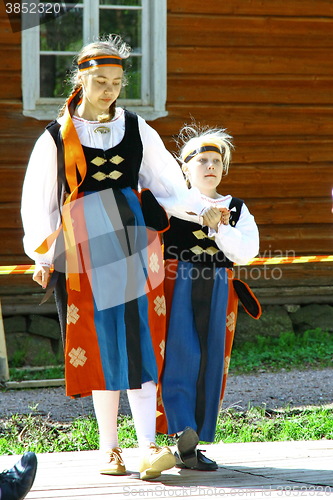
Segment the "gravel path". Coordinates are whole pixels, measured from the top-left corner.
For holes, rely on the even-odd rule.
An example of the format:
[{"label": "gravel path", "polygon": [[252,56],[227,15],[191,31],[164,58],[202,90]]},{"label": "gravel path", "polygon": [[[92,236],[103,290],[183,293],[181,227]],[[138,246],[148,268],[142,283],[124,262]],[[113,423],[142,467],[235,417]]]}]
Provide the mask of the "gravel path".
[{"label": "gravel path", "polygon": [[[270,409],[282,408],[286,406],[295,407],[311,405],[333,404],[333,368],[319,370],[295,371],[281,371],[277,373],[263,373],[247,375],[229,375],[226,392],[222,408],[233,406],[241,410],[245,410],[249,404],[256,406],[265,406]],[[59,388],[15,390],[10,390],[6,392],[0,392],[0,418],[4,418],[17,413],[22,414],[30,414],[48,416],[53,421],[68,422],[75,418],[94,414],[91,396],[77,400],[73,400],[65,396],[64,387]],[[119,414],[130,414],[126,393],[122,393]]]}]

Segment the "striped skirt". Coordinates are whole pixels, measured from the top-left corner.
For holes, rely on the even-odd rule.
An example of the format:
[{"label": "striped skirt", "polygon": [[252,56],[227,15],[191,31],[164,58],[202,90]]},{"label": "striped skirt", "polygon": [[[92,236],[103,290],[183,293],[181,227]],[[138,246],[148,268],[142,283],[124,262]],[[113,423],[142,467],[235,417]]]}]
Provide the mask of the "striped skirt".
[{"label": "striped skirt", "polygon": [[163,264],[159,234],[146,228],[138,194],[129,188],[84,194],[75,202],[71,211],[77,251],[80,259],[80,290],[72,290],[67,281],[67,320],[65,358],[66,394],[75,397],[90,395],[93,390],[120,390],[140,388],[143,382],[152,380],[157,382],[162,363],[160,344],[165,340],[165,301],[163,289]]},{"label": "striped skirt", "polygon": [[233,271],[225,268],[213,268],[198,266],[192,263],[169,260],[166,265],[165,290],[167,302],[168,317],[167,337],[163,372],[159,385],[157,432],[174,434],[189,426],[196,430],[200,440],[210,442],[214,440],[217,418],[226,383],[236,320],[238,299],[232,284]]}]

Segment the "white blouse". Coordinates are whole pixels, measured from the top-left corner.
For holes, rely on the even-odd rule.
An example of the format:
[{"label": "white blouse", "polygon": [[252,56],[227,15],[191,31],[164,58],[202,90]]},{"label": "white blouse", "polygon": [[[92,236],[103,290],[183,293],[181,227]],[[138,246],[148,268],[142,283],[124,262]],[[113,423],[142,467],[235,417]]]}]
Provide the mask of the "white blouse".
[{"label": "white blouse", "polygon": [[[258,254],[259,250],[259,232],[253,216],[250,213],[244,202],[241,211],[240,217],[235,227],[230,225],[219,224],[217,232],[210,228],[207,236],[214,237],[217,246],[221,249],[228,259],[237,264],[244,265]],[[231,195],[224,196],[214,199],[201,194],[205,209],[212,206],[221,208],[222,207],[229,208],[232,197]],[[172,209],[169,214],[179,218],[188,220],[192,222],[197,222],[197,218],[189,215],[184,215],[176,209]]]},{"label": "white blouse", "polygon": [[[34,251],[45,239],[59,227],[61,221],[57,201],[57,149],[54,141],[49,132],[45,131],[36,142],[29,161],[23,187],[21,212],[24,230],[24,237],[23,241],[25,252],[36,264],[50,266],[53,261],[54,246],[45,254],[39,254]],[[139,180],[140,188],[149,188],[168,213],[175,208],[183,219],[188,212],[194,212],[196,221],[204,206],[200,193],[197,188],[188,189],[179,165],[173,157],[167,150],[157,132],[145,122],[144,118],[138,117],[139,130],[143,146],[143,157],[139,173]],[[116,146],[123,138],[125,130],[125,116],[123,108],[117,108],[114,120],[102,124],[98,122],[85,120],[74,116],[73,121],[81,143],[84,146],[106,150]],[[108,133],[93,132],[100,125],[110,128]],[[59,118],[58,123],[62,124],[63,118]]]}]

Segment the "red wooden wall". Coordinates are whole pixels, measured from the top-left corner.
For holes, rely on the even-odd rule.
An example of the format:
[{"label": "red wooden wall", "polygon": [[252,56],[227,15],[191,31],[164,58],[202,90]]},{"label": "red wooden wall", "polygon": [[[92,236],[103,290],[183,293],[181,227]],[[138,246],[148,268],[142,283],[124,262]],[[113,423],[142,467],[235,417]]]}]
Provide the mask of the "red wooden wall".
[{"label": "red wooden wall", "polygon": [[[229,174],[222,182],[221,192],[243,198],[258,221],[261,237],[261,252],[294,252],[298,254],[331,254],[333,246],[333,224],[331,191],[333,186],[333,67],[331,61],[333,46],[333,3],[329,0],[232,0],[226,2],[213,0],[168,0],[168,85],[167,102],[168,116],[150,123],[158,130],[170,150],[176,149],[172,139],[184,122],[191,123],[191,117],[203,124],[225,127],[234,138],[235,150]],[[22,184],[25,168],[33,145],[46,123],[22,116],[20,33],[13,33],[4,10],[4,4],[0,2],[0,43],[2,58],[0,85],[0,263],[24,263],[29,261],[24,255],[22,245],[22,231],[19,210]]]}]

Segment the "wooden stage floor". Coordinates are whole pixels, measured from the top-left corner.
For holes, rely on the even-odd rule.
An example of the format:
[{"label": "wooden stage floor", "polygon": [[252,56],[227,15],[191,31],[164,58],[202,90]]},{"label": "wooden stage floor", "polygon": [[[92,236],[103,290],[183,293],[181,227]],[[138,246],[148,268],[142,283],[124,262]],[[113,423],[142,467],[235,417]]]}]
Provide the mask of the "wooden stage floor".
[{"label": "wooden stage floor", "polygon": [[[39,454],[37,475],[32,489],[25,499],[95,500],[131,498],[224,498],[289,498],[300,497],[304,498],[333,497],[333,441],[323,440],[319,441],[229,444],[218,444],[201,447],[206,449],[207,456],[215,459],[219,465],[219,470],[212,472],[202,472],[172,468],[153,481],[142,481],[138,478],[137,467],[139,456],[138,449],[123,449],[124,460],[129,471],[127,476],[102,476],[97,472],[98,462],[98,452],[92,451]],[[0,470],[10,468],[19,456],[0,456]]]}]

